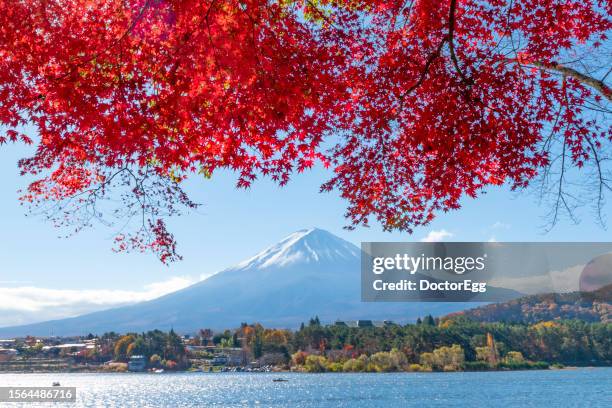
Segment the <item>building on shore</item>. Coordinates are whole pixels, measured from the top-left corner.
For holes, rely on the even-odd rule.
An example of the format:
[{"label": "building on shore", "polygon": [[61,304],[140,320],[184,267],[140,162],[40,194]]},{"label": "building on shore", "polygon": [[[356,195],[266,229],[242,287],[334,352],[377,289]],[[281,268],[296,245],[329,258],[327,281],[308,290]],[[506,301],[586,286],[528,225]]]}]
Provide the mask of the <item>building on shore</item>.
[{"label": "building on shore", "polygon": [[128,371],[135,372],[141,372],[145,370],[146,366],[146,357],[142,355],[133,355],[135,356],[131,356],[128,362]]},{"label": "building on shore", "polygon": [[336,326],[343,326],[352,328],[375,327],[379,328],[382,327],[393,325],[396,323],[388,320],[379,321],[367,320],[354,320],[346,321],[338,320],[333,324]]},{"label": "building on shore", "polygon": [[13,359],[17,354],[17,350],[10,348],[0,348],[0,362],[9,361]]}]

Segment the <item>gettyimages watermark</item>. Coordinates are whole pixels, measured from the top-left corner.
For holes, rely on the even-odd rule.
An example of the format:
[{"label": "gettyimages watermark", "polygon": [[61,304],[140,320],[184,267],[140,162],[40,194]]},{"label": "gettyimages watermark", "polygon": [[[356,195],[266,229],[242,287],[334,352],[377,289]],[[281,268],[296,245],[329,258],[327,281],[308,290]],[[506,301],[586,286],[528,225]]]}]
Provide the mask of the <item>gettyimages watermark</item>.
[{"label": "gettyimages watermark", "polygon": [[362,246],[361,265],[362,301],[395,301],[492,302],[505,301],[525,295],[544,293],[592,292],[599,291],[598,295],[609,297],[611,290],[605,291],[605,287],[612,284],[612,243],[499,243],[495,242],[411,243],[363,242]]}]

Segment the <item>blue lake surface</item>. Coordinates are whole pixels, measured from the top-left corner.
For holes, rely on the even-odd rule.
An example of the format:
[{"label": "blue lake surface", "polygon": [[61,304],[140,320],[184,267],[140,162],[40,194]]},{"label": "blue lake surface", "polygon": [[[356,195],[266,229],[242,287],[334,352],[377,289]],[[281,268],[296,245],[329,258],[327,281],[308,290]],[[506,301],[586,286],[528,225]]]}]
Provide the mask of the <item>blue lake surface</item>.
[{"label": "blue lake surface", "polygon": [[[49,386],[56,380],[62,385],[77,387],[77,404],[57,404],[66,407],[241,407],[245,406],[266,407],[445,407],[453,406],[470,407],[612,407],[612,368],[583,368],[563,370],[453,373],[326,374],[274,373],[218,373],[134,374],[130,373],[100,374],[0,374],[0,386]],[[272,382],[273,378],[286,378],[288,382]],[[22,404],[30,408],[35,404]]]}]

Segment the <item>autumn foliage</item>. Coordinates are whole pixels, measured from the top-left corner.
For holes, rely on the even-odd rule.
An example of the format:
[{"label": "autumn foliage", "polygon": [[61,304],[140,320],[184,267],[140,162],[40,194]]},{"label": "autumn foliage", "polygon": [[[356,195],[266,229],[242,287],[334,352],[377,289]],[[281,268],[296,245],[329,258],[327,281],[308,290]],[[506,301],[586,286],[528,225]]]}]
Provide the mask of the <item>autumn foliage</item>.
[{"label": "autumn foliage", "polygon": [[[585,56],[606,54],[607,33],[612,27],[609,2],[592,0],[421,0],[405,1],[311,0],[167,0],[0,0],[0,122],[4,127],[0,140],[36,143],[35,155],[20,162],[21,170],[38,178],[23,194],[23,201],[52,210],[46,214],[58,225],[76,224],[76,230],[97,221],[115,223],[122,218],[138,220],[136,230],[118,235],[117,250],[153,249],[165,263],[176,259],[174,238],[165,228],[165,217],[195,206],[180,187],[186,178],[197,173],[212,178],[218,169],[233,169],[239,187],[248,187],[262,175],[285,185],[293,173],[306,170],[319,163],[331,169],[333,177],[322,186],[323,191],[338,190],[348,204],[347,217],[352,226],[378,220],[386,230],[408,230],[431,221],[437,212],[457,208],[463,195],[475,197],[485,186],[507,183],[521,188],[555,164],[562,182],[567,167],[595,166],[601,191],[610,188],[602,167],[604,150],[610,141],[609,104],[612,94],[606,82],[609,59],[589,70],[583,69]],[[38,131],[33,142],[23,132],[28,125]],[[556,207],[568,206],[562,193]]]}]

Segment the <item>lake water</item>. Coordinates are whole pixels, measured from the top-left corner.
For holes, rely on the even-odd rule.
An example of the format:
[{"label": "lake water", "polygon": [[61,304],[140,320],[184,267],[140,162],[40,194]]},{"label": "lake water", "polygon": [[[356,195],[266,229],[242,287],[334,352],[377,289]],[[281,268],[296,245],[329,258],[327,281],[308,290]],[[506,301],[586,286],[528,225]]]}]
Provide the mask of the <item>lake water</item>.
[{"label": "lake water", "polygon": [[[0,386],[49,386],[56,380],[62,385],[77,387],[77,406],[82,407],[239,407],[246,406],[269,407],[433,407],[461,406],[466,407],[612,407],[612,368],[587,368],[570,370],[458,373],[333,374],[252,373],[100,374],[0,374]],[[272,382],[277,377],[287,378],[288,382]],[[60,404],[70,408],[76,404]],[[34,404],[22,405],[30,408]]]}]

